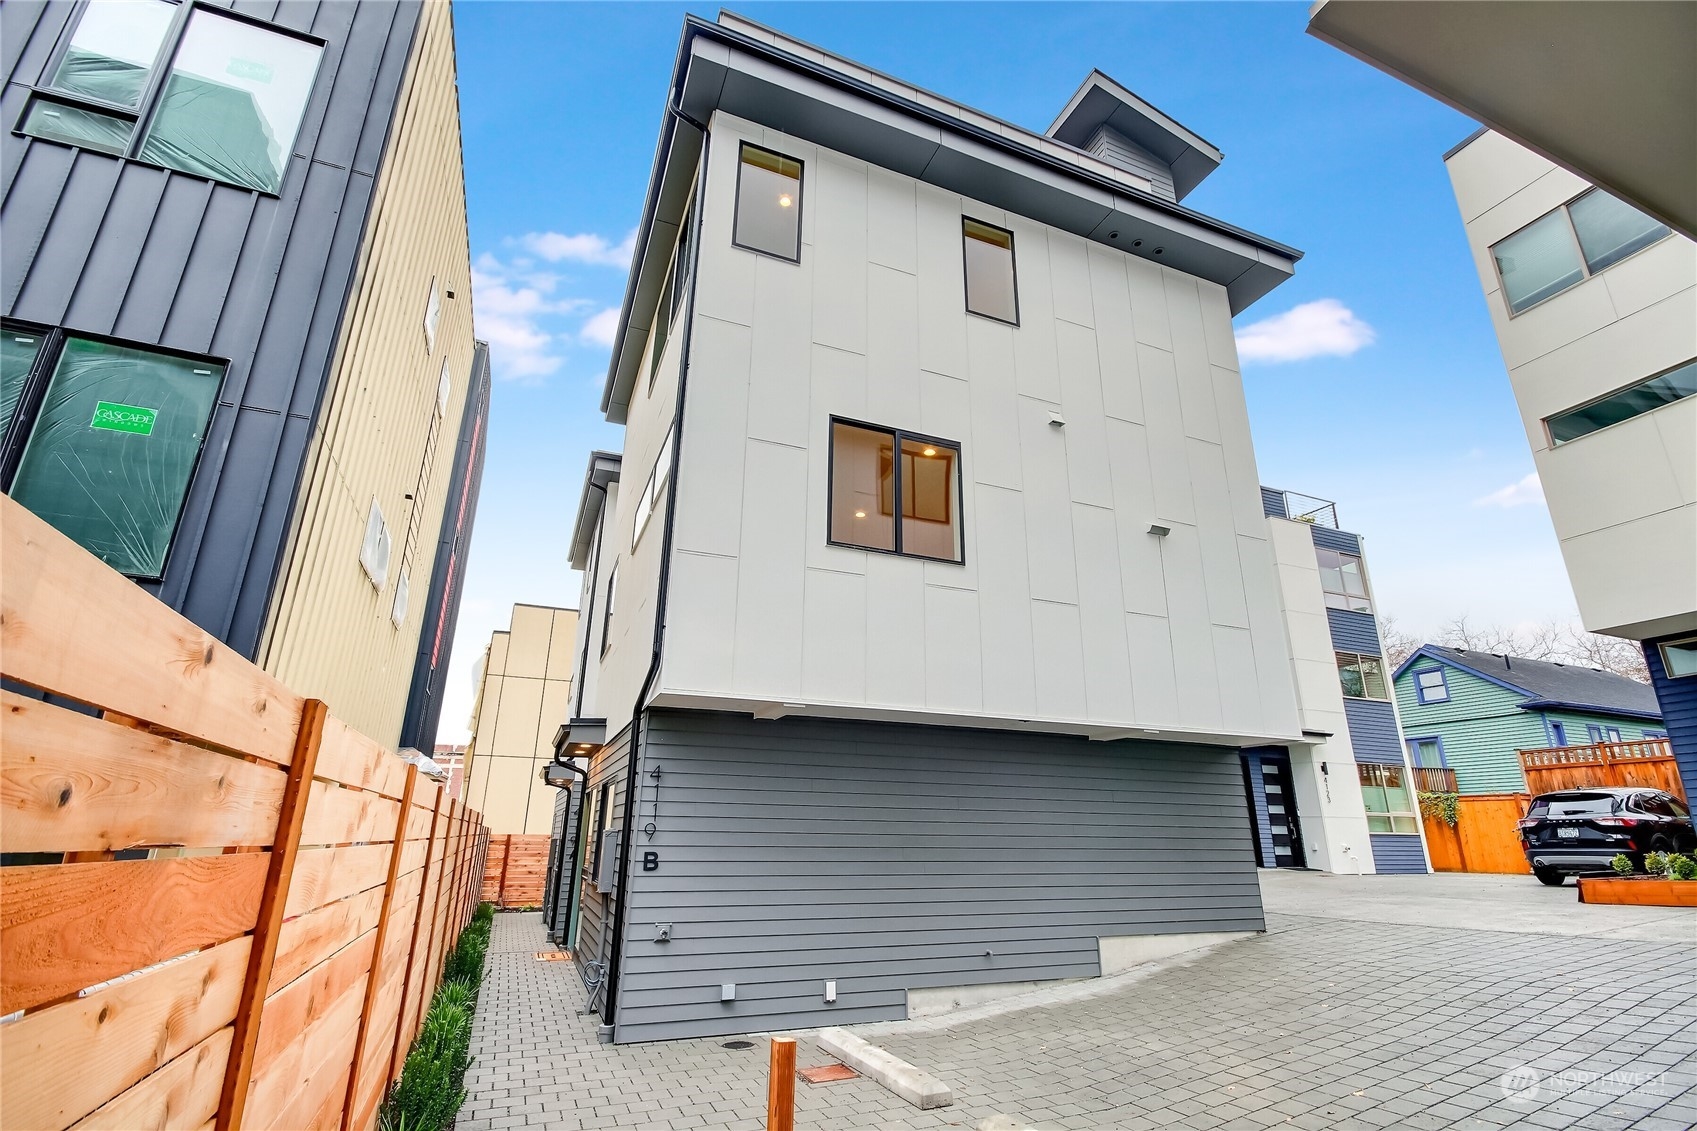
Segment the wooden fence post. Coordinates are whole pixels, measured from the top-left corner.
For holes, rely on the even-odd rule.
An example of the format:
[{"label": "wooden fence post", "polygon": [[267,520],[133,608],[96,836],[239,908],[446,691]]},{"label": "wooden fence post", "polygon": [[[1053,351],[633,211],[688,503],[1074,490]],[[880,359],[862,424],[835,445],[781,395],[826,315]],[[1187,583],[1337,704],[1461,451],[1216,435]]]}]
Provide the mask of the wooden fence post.
[{"label": "wooden fence post", "polygon": [[308,699],[302,703],[300,723],[287,773],[265,884],[252,937],[249,963],[233,1023],[233,1036],[216,1117],[216,1131],[240,1131],[254,1067],[254,1058],[263,1007],[271,976],[304,821],[327,712],[324,702]]},{"label": "wooden fence post", "polygon": [[393,1080],[403,1059],[403,1051],[411,1040],[408,1032],[409,998],[413,987],[420,928],[424,917],[424,904],[428,890],[430,866],[436,843],[436,830],[435,813],[439,811],[442,794],[439,790],[433,811],[425,856],[421,872],[419,896],[416,903],[412,937],[409,946],[406,971],[403,981],[399,1013],[394,1043],[389,1060],[387,1079]]},{"label": "wooden fence post", "polygon": [[409,764],[407,770],[383,896],[381,902],[371,964],[368,975],[365,998],[356,1037],[341,1127],[346,1131],[352,1128],[358,1096],[362,1083],[361,1069],[374,1016],[376,1001],[382,982],[382,960],[387,944],[392,906],[398,883],[399,869],[404,851],[408,821],[418,773],[416,764]]},{"label": "wooden fence post", "polygon": [[793,1131],[796,1043],[795,1038],[773,1037],[770,1049],[767,1131]]}]

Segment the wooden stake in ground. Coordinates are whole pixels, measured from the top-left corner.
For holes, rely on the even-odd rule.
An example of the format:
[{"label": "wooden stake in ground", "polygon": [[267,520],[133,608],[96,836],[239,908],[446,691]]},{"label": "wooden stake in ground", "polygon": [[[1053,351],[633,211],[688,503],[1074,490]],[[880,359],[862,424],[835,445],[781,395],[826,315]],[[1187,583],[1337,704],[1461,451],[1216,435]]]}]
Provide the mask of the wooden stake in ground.
[{"label": "wooden stake in ground", "polygon": [[767,1131],[794,1131],[794,1104],[796,1043],[793,1038],[775,1037],[771,1039],[767,1124]]}]

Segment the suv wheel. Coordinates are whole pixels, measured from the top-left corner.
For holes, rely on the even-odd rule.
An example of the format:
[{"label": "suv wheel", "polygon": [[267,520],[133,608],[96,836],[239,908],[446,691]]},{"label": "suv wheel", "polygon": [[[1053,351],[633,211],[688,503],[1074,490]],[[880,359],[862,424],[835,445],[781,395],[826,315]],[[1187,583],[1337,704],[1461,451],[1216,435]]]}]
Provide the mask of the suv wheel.
[{"label": "suv wheel", "polygon": [[1535,875],[1539,882],[1547,886],[1563,886],[1566,878],[1565,874],[1550,868],[1536,865],[1533,870]]}]

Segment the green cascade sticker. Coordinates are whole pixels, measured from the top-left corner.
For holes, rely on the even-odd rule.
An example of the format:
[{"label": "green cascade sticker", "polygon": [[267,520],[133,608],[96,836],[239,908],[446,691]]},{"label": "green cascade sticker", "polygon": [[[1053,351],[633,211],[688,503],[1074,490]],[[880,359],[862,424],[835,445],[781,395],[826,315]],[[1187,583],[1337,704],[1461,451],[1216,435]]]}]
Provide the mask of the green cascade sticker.
[{"label": "green cascade sticker", "polygon": [[117,431],[143,435],[151,435],[158,413],[157,409],[98,401],[90,424],[91,428]]}]

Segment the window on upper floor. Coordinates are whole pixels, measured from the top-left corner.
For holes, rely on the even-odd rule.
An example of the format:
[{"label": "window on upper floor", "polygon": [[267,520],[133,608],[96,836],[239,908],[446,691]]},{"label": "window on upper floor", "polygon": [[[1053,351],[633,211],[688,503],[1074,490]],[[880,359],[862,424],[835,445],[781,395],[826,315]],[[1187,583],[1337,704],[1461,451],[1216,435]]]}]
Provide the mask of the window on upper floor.
[{"label": "window on upper floor", "polygon": [[278,193],[317,73],[323,47],[317,42],[217,10],[162,0],[128,0],[87,4],[49,82],[29,99],[18,127],[21,133],[137,160],[271,194]]},{"label": "window on upper floor", "polygon": [[673,433],[669,429],[641,495],[638,499],[633,524],[632,550],[641,538],[654,512],[663,500],[670,479],[673,447]]},{"label": "window on upper floor", "polygon": [[602,636],[600,652],[604,658],[609,646],[611,622],[615,607],[618,564],[616,559],[609,569],[606,596],[602,617],[601,632]]},{"label": "window on upper floor", "polygon": [[965,307],[970,312],[1015,325],[1019,322],[1013,238],[1012,232],[963,216],[963,248],[965,279]]},{"label": "window on upper floor", "polygon": [[1591,744],[1616,743],[1623,741],[1622,733],[1619,727],[1595,724],[1587,724],[1587,734]]},{"label": "window on upper floor", "polygon": [[1697,358],[1670,370],[1581,406],[1548,418],[1545,422],[1552,444],[1557,446],[1697,394]]},{"label": "window on upper floor", "polygon": [[963,561],[960,515],[960,445],[948,441],[834,419],[831,428],[828,540],[833,544],[951,562]]},{"label": "window on upper floor", "polygon": [[803,162],[745,143],[741,145],[733,236],[733,243],[738,247],[795,262],[800,262],[800,249]]},{"label": "window on upper floor", "polygon": [[1544,301],[1669,235],[1670,228],[1598,189],[1592,189],[1492,246],[1491,253],[1501,280],[1504,299],[1512,316]]},{"label": "window on upper floor", "polygon": [[1560,747],[1564,747],[1568,745],[1568,738],[1565,726],[1562,722],[1551,722],[1551,734],[1554,746]]},{"label": "window on upper floor", "polygon": [[433,352],[435,338],[441,310],[441,298],[437,278],[432,275],[430,283],[422,324],[428,354]]},{"label": "window on upper floor", "polygon": [[160,578],[224,375],[225,363],[71,334],[4,326],[3,368],[6,430],[0,453],[0,486],[13,498],[118,571],[137,579]]},{"label": "window on upper floor", "polygon": [[1406,743],[1413,766],[1424,768],[1445,768],[1446,764],[1443,752],[1441,739],[1434,737],[1409,739]]},{"label": "window on upper floor", "polygon": [[381,590],[386,581],[392,550],[392,539],[378,500],[373,496],[368,513],[368,522],[362,543],[359,559],[361,566],[374,586]]},{"label": "window on upper floor", "polygon": [[1349,611],[1371,613],[1372,607],[1365,580],[1362,560],[1358,555],[1317,547],[1316,552],[1326,607]]},{"label": "window on upper floor", "polygon": [[1370,833],[1412,834],[1418,831],[1418,821],[1414,811],[1413,795],[1409,788],[1405,766],[1358,763],[1359,780]]},{"label": "window on upper floor", "polygon": [[1692,677],[1697,675],[1697,637],[1679,640],[1665,641],[1658,645],[1666,676],[1670,678]]},{"label": "window on upper floor", "polygon": [[1336,657],[1343,693],[1345,697],[1379,700],[1385,700],[1389,698],[1383,667],[1383,662],[1380,657],[1353,653],[1337,652]]},{"label": "window on upper floor", "polygon": [[1414,672],[1413,676],[1417,697],[1417,702],[1422,705],[1447,702],[1450,696],[1443,668],[1430,668]]}]

